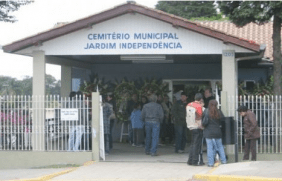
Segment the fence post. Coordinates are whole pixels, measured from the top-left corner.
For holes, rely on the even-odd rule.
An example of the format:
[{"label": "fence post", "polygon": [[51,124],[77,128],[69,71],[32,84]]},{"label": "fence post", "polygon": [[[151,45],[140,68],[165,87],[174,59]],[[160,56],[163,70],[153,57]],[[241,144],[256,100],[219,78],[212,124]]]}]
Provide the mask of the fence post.
[{"label": "fence post", "polygon": [[99,92],[92,92],[92,160],[98,162],[99,162],[100,158],[100,154],[99,156],[100,150],[100,103]]}]

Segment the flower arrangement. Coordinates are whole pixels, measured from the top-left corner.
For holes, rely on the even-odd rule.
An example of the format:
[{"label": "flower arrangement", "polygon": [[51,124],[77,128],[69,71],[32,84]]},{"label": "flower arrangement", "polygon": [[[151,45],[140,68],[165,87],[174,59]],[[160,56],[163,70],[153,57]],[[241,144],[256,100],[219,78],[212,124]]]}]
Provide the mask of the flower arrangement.
[{"label": "flower arrangement", "polygon": [[91,97],[92,92],[97,92],[97,88],[100,93],[100,94],[104,94],[108,92],[108,83],[106,83],[105,84],[104,79],[99,79],[98,74],[93,74],[93,72],[90,76],[90,82],[88,82],[84,81],[84,84],[81,85],[80,90],[81,91],[88,97]]},{"label": "flower arrangement", "polygon": [[143,83],[140,84],[143,84],[140,90],[140,97],[143,96],[149,97],[151,94],[155,94],[164,96],[166,94],[170,92],[169,89],[169,87],[167,83],[162,83],[162,81],[160,80],[153,79],[149,80],[145,79]]},{"label": "flower arrangement", "polygon": [[128,116],[127,111],[127,102],[134,93],[138,93],[138,92],[135,86],[134,82],[126,81],[128,80],[123,79],[121,82],[121,83],[116,82],[116,84],[114,92],[114,97],[115,95],[117,109],[116,116],[119,121],[128,121],[129,114]]}]

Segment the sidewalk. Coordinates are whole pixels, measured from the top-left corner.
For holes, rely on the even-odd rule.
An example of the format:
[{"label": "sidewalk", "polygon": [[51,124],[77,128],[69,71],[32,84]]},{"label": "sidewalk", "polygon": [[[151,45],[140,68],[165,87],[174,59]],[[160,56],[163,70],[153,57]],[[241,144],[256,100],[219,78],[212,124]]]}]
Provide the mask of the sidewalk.
[{"label": "sidewalk", "polygon": [[219,181],[230,180],[230,181],[235,180],[242,180],[246,181],[251,180],[271,180],[282,181],[282,161],[259,161],[253,162],[249,161],[251,162],[245,162],[233,163],[224,165],[220,165],[220,166],[210,171],[209,173],[205,174],[195,174],[194,178],[200,179],[215,180]]},{"label": "sidewalk", "polygon": [[36,178],[39,180],[46,180],[47,178],[51,178],[48,176],[56,176],[63,173],[66,173],[66,171],[71,171],[75,168],[51,168],[49,169],[6,169],[0,170],[0,180],[27,180]]},{"label": "sidewalk", "polygon": [[[56,168],[28,169],[0,170],[0,180],[14,180],[25,179],[45,181],[46,180],[73,180],[114,181],[145,181],[149,180],[160,181],[183,181],[194,180],[235,181],[246,181],[253,180],[257,181],[266,180],[275,180],[271,178],[276,178],[276,181],[282,181],[282,161],[264,161],[248,162],[230,163],[216,167],[198,166],[187,166],[188,153],[187,149],[184,154],[174,154],[174,147],[170,145],[160,147],[158,151],[160,156],[153,157],[144,153],[144,148],[139,148],[133,147],[127,144],[115,144],[113,149],[110,155],[106,156],[106,162],[94,162],[90,161],[80,167],[60,168]],[[204,153],[204,162],[207,163],[206,153]]]},{"label": "sidewalk", "polygon": [[282,181],[282,161],[258,161],[256,162],[244,162],[227,164],[212,168],[205,166],[189,166],[184,163],[169,163],[147,162],[93,162],[87,165],[76,168],[41,169],[26,169],[4,170],[0,170],[0,180],[17,180],[21,179],[40,180],[42,181],[51,179],[52,180],[73,180],[104,181],[143,181],[148,180],[153,181],[177,181],[200,180],[209,180],[224,181],[228,180],[233,181],[252,181],[269,181],[271,180]]}]

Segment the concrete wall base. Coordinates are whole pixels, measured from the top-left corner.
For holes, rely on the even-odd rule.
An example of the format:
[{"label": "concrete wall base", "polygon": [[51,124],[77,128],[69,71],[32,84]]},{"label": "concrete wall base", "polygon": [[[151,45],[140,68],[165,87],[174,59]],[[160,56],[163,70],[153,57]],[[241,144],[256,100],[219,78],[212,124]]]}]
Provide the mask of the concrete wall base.
[{"label": "concrete wall base", "polygon": [[[282,154],[274,154],[274,153],[272,154],[268,153],[263,154],[258,153],[257,156],[257,161],[282,161]],[[235,155],[233,154],[227,154],[228,158],[228,163],[235,163]],[[242,162],[244,154],[243,153],[239,153],[238,156],[238,162]],[[250,162],[251,160],[251,153],[250,155]]]},{"label": "concrete wall base", "polygon": [[52,165],[67,164],[72,164],[81,165],[86,162],[92,160],[92,152],[46,152],[24,151],[1,151],[0,154],[0,161],[1,159],[0,169],[5,169],[26,168],[31,168],[48,166]]}]

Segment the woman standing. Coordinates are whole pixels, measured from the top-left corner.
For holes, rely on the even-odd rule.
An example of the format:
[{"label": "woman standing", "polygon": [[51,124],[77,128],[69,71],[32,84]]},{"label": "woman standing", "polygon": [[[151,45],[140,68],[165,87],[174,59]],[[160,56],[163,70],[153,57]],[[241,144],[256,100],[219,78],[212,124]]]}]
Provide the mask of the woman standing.
[{"label": "woman standing", "polygon": [[226,159],[224,149],[222,143],[221,121],[221,119],[223,116],[222,112],[217,108],[217,104],[218,104],[216,100],[210,100],[207,109],[205,109],[203,116],[202,124],[204,127],[203,135],[206,140],[207,146],[208,166],[211,167],[214,165],[215,152],[218,151],[221,161],[222,164],[226,164]]},{"label": "woman standing", "polygon": [[251,150],[252,156],[251,160],[256,162],[256,141],[259,137],[260,139],[260,131],[257,122],[255,114],[250,110],[248,110],[246,106],[239,106],[238,110],[237,110],[242,117],[244,117],[243,121],[244,125],[244,137],[246,140],[243,160],[249,160],[249,154]]}]

